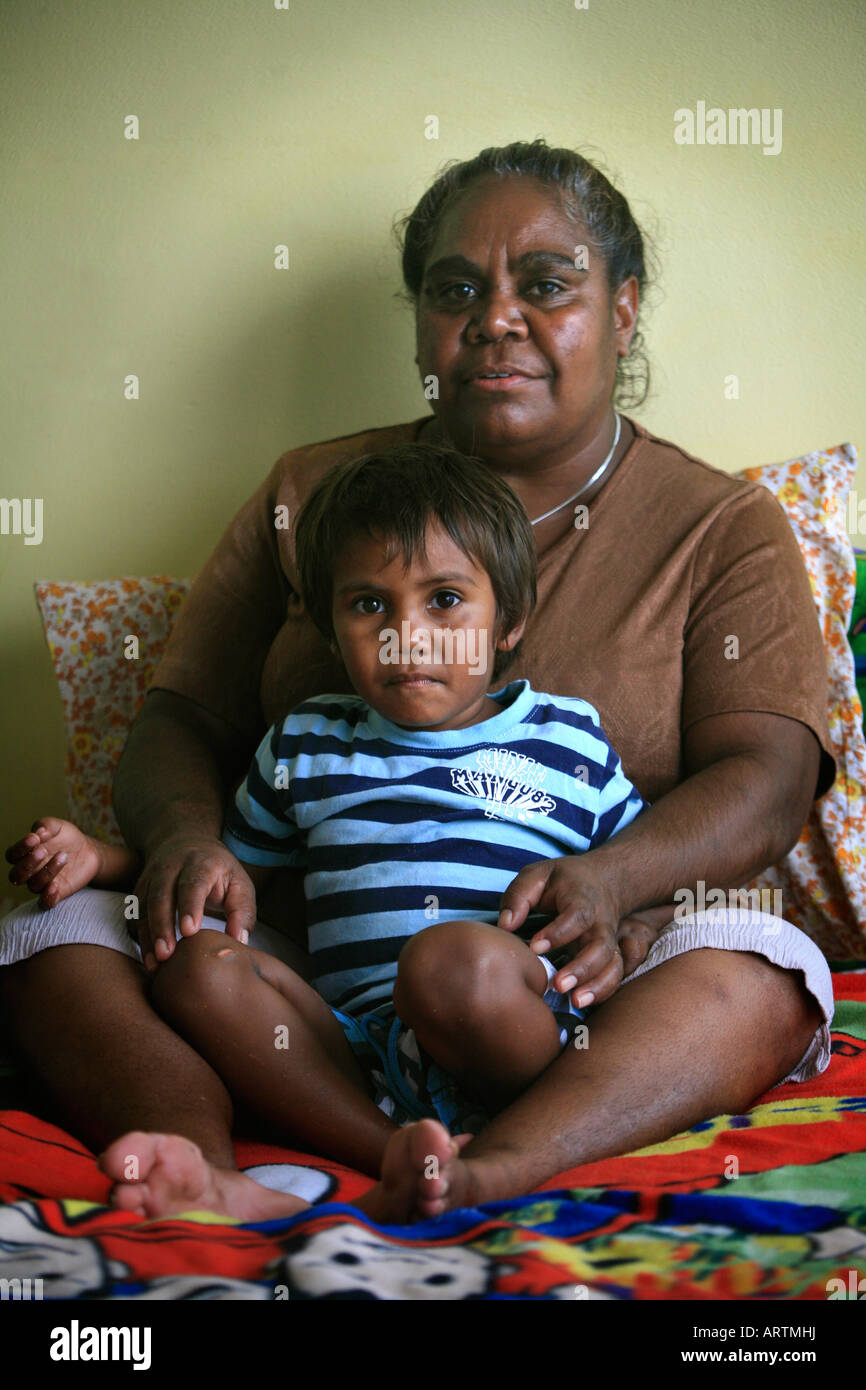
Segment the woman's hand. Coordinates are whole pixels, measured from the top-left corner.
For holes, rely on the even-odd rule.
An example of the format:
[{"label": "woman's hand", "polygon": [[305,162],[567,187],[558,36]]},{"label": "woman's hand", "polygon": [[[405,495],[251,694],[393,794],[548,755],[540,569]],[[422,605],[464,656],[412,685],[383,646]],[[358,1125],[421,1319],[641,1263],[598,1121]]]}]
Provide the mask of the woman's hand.
[{"label": "woman's hand", "polygon": [[6,850],[5,857],[13,866],[8,879],[13,884],[26,884],[30,891],[40,895],[39,907],[48,909],[90,883],[98,874],[101,866],[100,845],[71,822],[53,817],[45,817],[34,822],[31,832]]},{"label": "woman's hand", "polygon": [[502,897],[498,926],[511,932],[521,926],[532,910],[549,914],[554,919],[531,938],[531,948],[542,955],[573,941],[581,946],[572,959],[558,970],[551,983],[562,993],[570,993],[577,1008],[598,1003],[614,994],[624,978],[641,964],[662,926],[673,917],[673,908],[661,907],[637,911],[623,917],[620,903],[610,884],[610,875],[593,867],[588,856],[569,856],[528,865],[516,876]]},{"label": "woman's hand", "polygon": [[194,935],[199,929],[206,909],[220,908],[226,919],[226,934],[245,944],[256,919],[255,891],[251,880],[240,863],[222,841],[207,836],[178,834],[163,841],[147,861],[136,885],[141,914],[138,924],[138,939],[145,967],[151,972],[174,953],[176,942],[174,924],[176,911],[182,936]]},{"label": "woman's hand", "polygon": [[623,979],[628,977],[643,963],[651,947],[660,934],[663,928],[675,919],[676,904],[672,903],[666,905],[637,910],[622,919],[617,930],[617,936],[625,967]]}]

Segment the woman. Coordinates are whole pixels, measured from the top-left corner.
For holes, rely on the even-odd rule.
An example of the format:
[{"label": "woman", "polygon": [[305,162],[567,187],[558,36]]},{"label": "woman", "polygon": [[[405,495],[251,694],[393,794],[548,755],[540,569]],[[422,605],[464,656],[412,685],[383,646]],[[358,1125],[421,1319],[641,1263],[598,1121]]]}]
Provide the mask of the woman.
[{"label": "woman", "polygon": [[[340,460],[410,438],[449,440],[502,474],[519,496],[538,536],[539,604],[510,678],[593,702],[628,775],[652,805],[654,852],[637,857],[624,836],[589,854],[524,868],[502,902],[520,915],[527,900],[556,918],[547,934],[556,948],[605,918],[612,878],[630,881],[637,911],[618,925],[619,951],[575,953],[575,984],[604,969],[588,1048],[564,1054],[459,1155],[427,1128],[400,1130],[367,1209],[381,1219],[408,1219],[419,1210],[414,1175],[432,1145],[441,1158],[440,1179],[426,1188],[426,1213],[516,1195],[574,1165],[657,1142],[715,1113],[738,1112],[783,1078],[806,1079],[828,1064],[832,993],[824,957],[800,932],[758,915],[717,912],[670,925],[678,888],[743,886],[795,844],[812,801],[831,785],[823,647],[805,571],[787,520],[764,488],[732,479],[660,440],[612,408],[625,387],[646,276],[642,238],[624,199],[586,160],[538,141],[487,151],[441,175],[406,221],[402,272],[417,315],[417,365],[434,417],[300,449],[284,456],[227,530],[188,598],[117,770],[114,806],[124,835],[142,854],[140,946],[151,973],[175,952],[175,907],[185,934],[199,927],[205,908],[223,910],[228,932],[240,940],[256,921],[253,885],[219,838],[225,801],[265,728],[310,694],[350,690],[344,673],[296,602],[286,521],[323,471]],[[75,1131],[104,1155],[119,1202],[156,1214],[197,1203],[220,1206],[232,1183],[231,1100],[217,1074],[150,1008],[146,975],[107,894],[87,892],[46,914],[27,909],[7,917],[0,941],[0,997],[11,1034]],[[184,1136],[200,1148],[134,1136],[145,1159],[138,1192],[123,1188],[130,1130]],[[281,891],[259,905],[260,920],[297,926],[300,900]],[[270,1193],[257,1205],[249,1186],[227,1209],[272,1216],[294,1200]],[[40,892],[47,880],[34,852],[12,874]]]}]

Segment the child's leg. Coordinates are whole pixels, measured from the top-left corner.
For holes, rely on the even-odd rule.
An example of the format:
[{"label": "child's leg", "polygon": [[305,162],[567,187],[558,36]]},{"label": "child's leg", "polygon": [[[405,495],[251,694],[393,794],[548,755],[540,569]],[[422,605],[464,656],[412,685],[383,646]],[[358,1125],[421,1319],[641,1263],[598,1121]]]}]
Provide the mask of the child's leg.
[{"label": "child's leg", "polygon": [[282,962],[227,938],[222,932],[204,930],[180,942],[174,955],[157,970],[152,982],[152,1006],[215,1070],[232,1096],[249,1111],[264,1120],[284,1138],[377,1176],[386,1142],[397,1127],[375,1104],[339,1023],[321,997]]},{"label": "child's leg", "polygon": [[542,998],[548,989],[547,971],[541,961],[522,940],[495,926],[469,921],[453,921],[432,926],[412,937],[401,953],[394,995],[396,1012],[438,1064],[494,1113],[512,1102],[562,1051],[558,1022]]}]

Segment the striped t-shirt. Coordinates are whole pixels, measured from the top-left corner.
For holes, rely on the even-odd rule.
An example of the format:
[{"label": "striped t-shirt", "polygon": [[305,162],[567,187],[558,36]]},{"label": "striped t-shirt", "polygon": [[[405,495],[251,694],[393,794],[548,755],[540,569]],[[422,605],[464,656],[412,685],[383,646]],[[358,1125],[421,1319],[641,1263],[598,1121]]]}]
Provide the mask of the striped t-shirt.
[{"label": "striped t-shirt", "polygon": [[[240,861],[258,865],[303,867],[314,986],[332,1007],[351,1014],[362,1014],[391,998],[400,951],[409,938],[432,923],[466,918],[495,924],[502,894],[524,865],[597,847],[633,820],[646,804],[623,772],[619,758],[604,736],[596,710],[583,700],[536,693],[523,678],[490,695],[503,710],[478,724],[448,731],[413,730],[390,722],[356,695],[325,695],[306,700],[266,734],[226,816],[223,839]],[[550,920],[549,914],[531,921],[533,929]]]}]

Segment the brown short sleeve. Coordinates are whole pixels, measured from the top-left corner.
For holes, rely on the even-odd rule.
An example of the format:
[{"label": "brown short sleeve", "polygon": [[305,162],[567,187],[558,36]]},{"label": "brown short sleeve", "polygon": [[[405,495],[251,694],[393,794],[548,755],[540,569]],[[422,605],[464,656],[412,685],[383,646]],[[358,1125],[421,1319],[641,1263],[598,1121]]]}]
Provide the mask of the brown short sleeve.
[{"label": "brown short sleeve", "polygon": [[280,471],[279,463],[232,520],[195,581],[179,613],[162,658],[148,689],[162,688],[184,695],[233,726],[252,742],[266,725],[261,711],[260,690],[262,668],[275,637],[285,617],[289,586],[281,567],[274,524],[274,511]]},{"label": "brown short sleeve", "polygon": [[415,438],[428,416],[417,420],[305,445],[286,452],[227,527],[184,602],[149,689],[166,689],[187,697],[235,728],[254,748],[265,729],[310,695],[351,690],[347,675],[308,616],[294,587],[297,583],[290,526],[312,487],[335,463]]},{"label": "brown short sleeve", "polygon": [[823,639],[806,569],[795,537],[783,510],[768,490],[757,484],[721,505],[717,518],[705,533],[695,559],[689,616],[684,635],[682,729],[707,716],[738,711],[774,713],[801,721],[814,732],[823,749],[816,796],[822,795],[836,778],[827,720],[828,683]]}]

